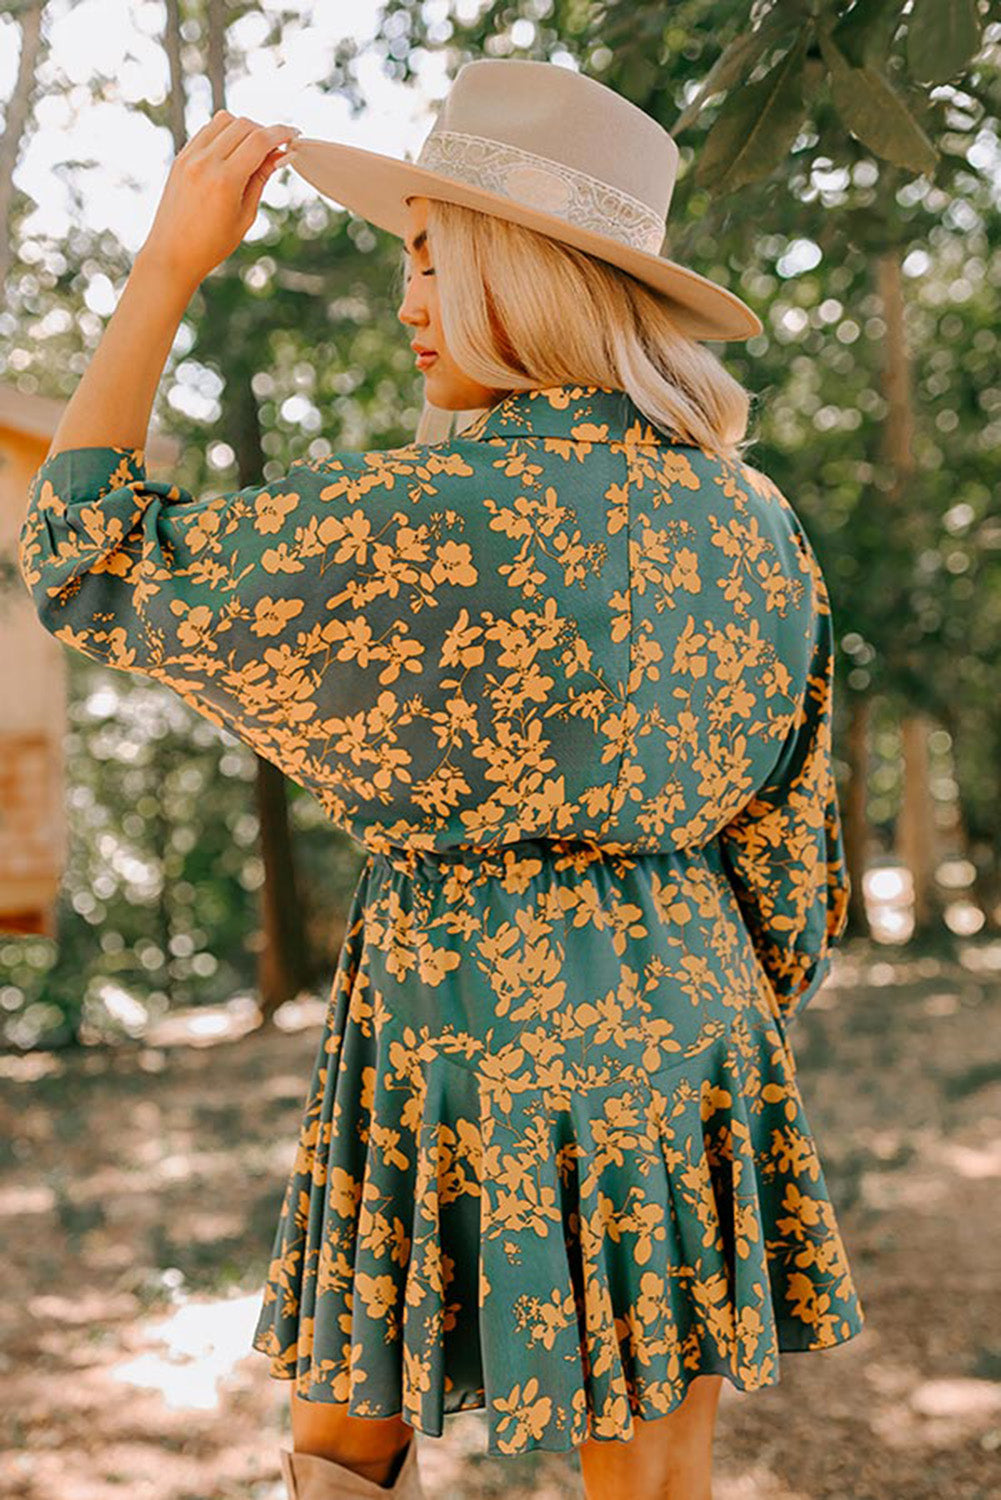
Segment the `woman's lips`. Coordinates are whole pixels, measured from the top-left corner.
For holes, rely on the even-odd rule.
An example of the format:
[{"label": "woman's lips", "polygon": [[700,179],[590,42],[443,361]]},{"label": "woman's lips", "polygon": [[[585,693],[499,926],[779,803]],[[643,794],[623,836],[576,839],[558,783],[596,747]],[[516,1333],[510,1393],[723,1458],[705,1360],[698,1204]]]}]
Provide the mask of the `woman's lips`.
[{"label": "woman's lips", "polygon": [[415,362],[418,368],[423,369],[427,368],[437,357],[437,352],[421,353],[416,355]]}]

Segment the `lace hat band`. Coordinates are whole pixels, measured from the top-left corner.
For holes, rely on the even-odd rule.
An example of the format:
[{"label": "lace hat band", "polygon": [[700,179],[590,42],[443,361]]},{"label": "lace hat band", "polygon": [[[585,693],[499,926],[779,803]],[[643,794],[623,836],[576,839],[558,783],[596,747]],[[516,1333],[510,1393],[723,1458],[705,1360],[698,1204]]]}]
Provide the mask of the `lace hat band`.
[{"label": "lace hat band", "polygon": [[757,315],[732,291],[665,256],[666,220],[676,178],[679,151],[672,137],[653,117],[600,81],[558,64],[515,59],[478,59],[460,66],[416,161],[400,160],[352,146],[300,136],[287,147],[288,164],[327,197],[403,239],[409,198],[423,196],[453,202],[518,223],[606,260],[665,295],[679,328],[694,338],[745,339],[763,329]]},{"label": "lace hat band", "polygon": [[441,130],[430,133],[418,158],[418,165],[442,173],[455,180],[480,186],[563,218],[581,228],[614,238],[641,251],[656,254],[664,241],[664,223],[651,208],[629,194],[586,173],[519,147],[463,132]]}]

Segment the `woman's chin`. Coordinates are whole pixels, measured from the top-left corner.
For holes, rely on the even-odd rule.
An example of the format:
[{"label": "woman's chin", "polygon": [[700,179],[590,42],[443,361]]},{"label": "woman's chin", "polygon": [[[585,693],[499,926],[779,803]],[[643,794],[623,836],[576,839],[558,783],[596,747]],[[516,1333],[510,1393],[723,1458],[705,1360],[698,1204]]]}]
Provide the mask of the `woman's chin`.
[{"label": "woman's chin", "polygon": [[478,410],[491,403],[491,393],[480,387],[449,376],[448,371],[439,371],[437,362],[423,372],[426,398],[439,409],[454,411]]},{"label": "woman's chin", "polygon": [[454,383],[446,377],[436,376],[436,365],[424,371],[425,391],[428,399],[439,408],[447,410],[459,410],[463,408],[461,393],[456,390]]}]

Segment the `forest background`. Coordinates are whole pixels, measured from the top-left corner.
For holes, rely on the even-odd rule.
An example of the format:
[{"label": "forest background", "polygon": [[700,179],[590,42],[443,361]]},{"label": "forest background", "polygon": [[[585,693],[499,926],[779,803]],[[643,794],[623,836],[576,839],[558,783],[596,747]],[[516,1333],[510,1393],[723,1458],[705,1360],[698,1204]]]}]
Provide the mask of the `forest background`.
[{"label": "forest background", "polygon": [[[147,229],[173,153],[219,107],[413,157],[457,66],[474,56],[540,57],[591,72],[641,106],[672,132],[682,150],[667,239],[671,255],[732,287],[760,314],[765,331],[747,342],[716,347],[754,396],[750,460],[773,476],[803,518],[829,581],[837,634],[835,752],[853,894],[849,936],[947,949],[1001,929],[1001,396],[998,318],[1001,277],[1000,18],[976,0],[812,0],[692,0],[679,4],[536,0],[500,5],[405,0],[344,11],[317,4],[50,2],[0,7],[0,96],[7,102],[0,146],[0,378],[18,390],[68,398],[87,363]],[[0,939],[0,1044],[20,1049],[141,1036],[170,1011],[248,997],[265,1017],[330,972],[360,855],[300,787],[159,687],[70,655],[70,853],[52,937]],[[401,291],[399,241],[331,204],[287,170],[268,183],[253,231],[193,297],[160,386],[153,422],[184,443],[176,478],[197,494],[273,480],[301,456],[394,445],[411,439],[423,392],[396,314]],[[0,586],[21,587],[8,557]]]},{"label": "forest background", "polygon": [[[18,0],[0,5],[0,384],[66,400],[87,364],[148,228],[173,155],[217,108],[414,157],[452,76],[469,58],[511,56],[555,61],[607,81],[671,131],[682,153],[670,215],[669,254],[734,289],[763,319],[761,335],[716,349],[754,396],[752,462],[774,478],[802,518],[829,580],[836,631],[836,764],[853,892],[850,926],[830,983],[802,1022],[796,1056],[873,1332],[728,1413],[720,1498],[984,1496],[1001,1437],[1001,1341],[990,1260],[1000,1234],[1001,1066],[998,1045],[1001,897],[1001,17],[994,0],[459,0],[251,4],[238,0]],[[149,1377],[159,1395],[184,1384],[187,1416],[142,1403],[143,1443],[106,1401],[114,1361],[150,1337],[145,1319],[216,1308],[238,1372],[247,1334],[225,1322],[235,1307],[251,1318],[360,854],[300,788],[159,686],[67,653],[69,854],[52,937],[0,935],[0,1208],[6,1219],[5,1276],[26,1293],[2,1313],[5,1430],[17,1467],[0,1476],[0,1495],[92,1500],[150,1479],[156,1500],[278,1494],[264,1378],[235,1375],[220,1397],[207,1349],[193,1340],[217,1441],[193,1434],[191,1369]],[[251,234],[193,297],[160,386],[153,422],[182,443],[176,479],[198,495],[278,478],[297,457],[397,445],[413,437],[423,386],[399,321],[400,243],[319,197],[289,170],[270,179]],[[566,1472],[544,1455],[514,1467],[470,1466],[477,1436],[435,1461],[458,1494],[567,1494]],[[21,584],[10,557],[0,559],[0,610]],[[819,1404],[832,1441],[813,1441]]]}]

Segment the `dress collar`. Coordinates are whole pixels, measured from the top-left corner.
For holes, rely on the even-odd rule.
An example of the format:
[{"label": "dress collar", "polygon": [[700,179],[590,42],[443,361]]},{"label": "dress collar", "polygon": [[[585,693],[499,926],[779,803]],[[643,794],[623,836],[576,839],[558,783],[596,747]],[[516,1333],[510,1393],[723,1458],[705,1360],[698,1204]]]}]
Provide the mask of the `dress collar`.
[{"label": "dress collar", "polygon": [[482,440],[523,435],[582,440],[598,443],[654,444],[673,443],[690,447],[679,437],[666,435],[647,420],[624,391],[611,386],[566,384],[513,392],[476,417],[458,436],[465,440]]}]

